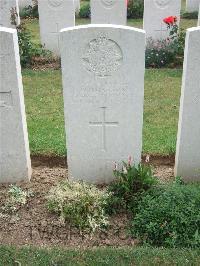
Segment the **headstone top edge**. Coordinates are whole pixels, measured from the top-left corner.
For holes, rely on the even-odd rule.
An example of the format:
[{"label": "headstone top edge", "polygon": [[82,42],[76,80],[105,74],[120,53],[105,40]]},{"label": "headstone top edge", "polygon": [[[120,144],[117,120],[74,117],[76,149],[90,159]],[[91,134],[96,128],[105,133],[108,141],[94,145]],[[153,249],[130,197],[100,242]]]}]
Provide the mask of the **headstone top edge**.
[{"label": "headstone top edge", "polygon": [[17,32],[17,30],[12,28],[4,27],[0,26],[0,32],[5,32],[13,34]]},{"label": "headstone top edge", "polygon": [[198,31],[200,30],[200,26],[196,26],[198,27],[192,27],[187,29],[187,32],[191,32]]},{"label": "headstone top edge", "polygon": [[97,28],[114,29],[122,29],[140,33],[145,34],[145,31],[143,29],[139,29],[134,27],[125,26],[121,25],[109,24],[89,24],[85,25],[77,26],[65,28],[60,31],[60,33],[68,32],[70,31],[83,29],[94,28],[95,30],[95,28],[99,29]]}]

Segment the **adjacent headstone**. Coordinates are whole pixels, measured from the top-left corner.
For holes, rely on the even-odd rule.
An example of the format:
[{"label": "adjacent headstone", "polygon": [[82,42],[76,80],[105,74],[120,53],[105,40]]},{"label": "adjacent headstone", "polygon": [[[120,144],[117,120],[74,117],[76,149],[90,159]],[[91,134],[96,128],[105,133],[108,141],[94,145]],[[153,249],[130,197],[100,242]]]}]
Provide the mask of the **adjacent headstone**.
[{"label": "adjacent headstone", "polygon": [[126,25],[127,21],[127,1],[125,0],[92,0],[90,1],[91,9],[91,23],[94,24],[111,24],[122,25]]},{"label": "adjacent headstone", "polygon": [[33,1],[31,0],[18,0],[19,2],[19,9],[21,10],[25,8],[33,5]]},{"label": "adjacent headstone", "polygon": [[0,0],[0,26],[5,27],[14,28],[20,24],[19,9],[18,4],[18,0]]},{"label": "adjacent headstone", "polygon": [[145,0],[144,3],[144,29],[146,32],[146,38],[151,38],[154,40],[161,40],[167,38],[169,35],[169,29],[168,31],[167,26],[163,21],[163,19],[170,16],[176,16],[178,20],[177,22],[179,25],[180,16],[181,4],[181,0]]},{"label": "adjacent headstone", "polygon": [[67,29],[61,30],[61,51],[63,84],[65,108],[65,120],[67,139],[67,149],[68,167],[70,176],[75,178],[97,183],[106,183],[114,179],[112,169],[114,162],[120,163],[123,160],[127,161],[129,155],[133,157],[137,164],[141,158],[143,111],[144,76],[145,32],[131,27],[111,25],[88,25]]},{"label": "adjacent headstone", "polygon": [[183,81],[181,95],[179,121],[176,152],[175,173],[176,176],[181,176],[187,180],[200,180],[200,28],[199,27],[195,28],[187,29],[186,43],[184,64]]},{"label": "adjacent headstone", "polygon": [[59,31],[63,28],[69,27],[75,25],[75,11],[74,0],[39,0],[38,2],[39,16],[40,30],[41,42],[45,47],[47,49],[51,51],[56,55],[60,55],[60,44]]},{"label": "adjacent headstone", "polygon": [[0,27],[0,100],[0,182],[14,182],[24,180],[29,180],[31,176],[31,167],[29,149],[25,111],[23,91],[18,44],[17,34],[16,30],[2,27]]},{"label": "adjacent headstone", "polygon": [[75,8],[76,15],[77,14],[79,14],[80,8],[80,0],[74,0]]},{"label": "adjacent headstone", "polygon": [[191,12],[198,11],[199,5],[200,4],[200,0],[186,0],[186,11]]}]

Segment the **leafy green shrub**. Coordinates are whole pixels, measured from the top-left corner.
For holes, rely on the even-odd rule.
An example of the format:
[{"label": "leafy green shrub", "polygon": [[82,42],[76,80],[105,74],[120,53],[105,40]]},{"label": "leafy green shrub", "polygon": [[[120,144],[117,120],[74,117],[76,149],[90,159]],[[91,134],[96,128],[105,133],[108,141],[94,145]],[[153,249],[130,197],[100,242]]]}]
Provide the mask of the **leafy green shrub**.
[{"label": "leafy green shrub", "polygon": [[139,18],[143,18],[144,6],[144,1],[142,0],[129,0],[128,4],[127,13],[127,18],[132,18],[136,19]]},{"label": "leafy green shrub", "polygon": [[114,172],[116,179],[109,187],[108,190],[110,192],[110,196],[108,200],[108,205],[107,209],[108,213],[112,213],[117,211],[121,209],[131,209],[135,207],[139,198],[141,193],[151,188],[155,184],[157,183],[157,179],[155,178],[153,174],[150,166],[141,164],[135,165],[131,165],[131,159],[129,159],[128,163],[123,162],[123,166],[121,170],[115,169]]},{"label": "leafy green shrub", "polygon": [[20,17],[23,18],[39,18],[38,5],[38,1],[36,0],[32,0],[32,5],[30,5],[24,8],[20,11]]},{"label": "leafy green shrub", "polygon": [[131,232],[134,237],[138,237],[143,243],[147,243],[151,245],[169,247],[200,247],[200,186],[193,184],[184,185],[179,183],[152,189],[144,194],[141,201],[139,202],[135,216],[132,222]]},{"label": "leafy green shrub", "polygon": [[21,64],[22,67],[25,67],[31,65],[34,57],[45,56],[49,55],[51,53],[46,51],[42,48],[42,46],[34,44],[31,40],[31,36],[29,32],[25,27],[23,23],[22,23],[17,27],[18,37],[19,49]]},{"label": "leafy green shrub", "polygon": [[198,19],[198,11],[193,11],[195,12],[186,12],[182,14],[181,18],[186,19]]},{"label": "leafy green shrub", "polygon": [[56,187],[51,190],[48,197],[48,209],[53,212],[59,214],[61,219],[82,230],[92,231],[93,232],[97,229],[104,226],[108,224],[107,217],[104,212],[104,208],[106,204],[106,201],[109,195],[106,191],[100,190],[93,185],[89,185],[82,182],[68,181],[61,183]]},{"label": "leafy green shrub", "polygon": [[88,1],[87,3],[83,3],[80,8],[79,15],[80,18],[90,18],[91,13],[90,12],[90,4]]},{"label": "leafy green shrub", "polygon": [[38,8],[37,4],[36,6],[28,6],[24,8],[20,11],[20,17],[23,18],[39,18]]}]

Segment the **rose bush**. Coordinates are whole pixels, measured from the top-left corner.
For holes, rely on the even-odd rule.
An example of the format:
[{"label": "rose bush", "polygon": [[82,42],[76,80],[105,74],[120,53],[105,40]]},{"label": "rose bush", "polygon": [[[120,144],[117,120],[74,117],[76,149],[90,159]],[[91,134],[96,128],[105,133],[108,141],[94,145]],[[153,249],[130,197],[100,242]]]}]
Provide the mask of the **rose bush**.
[{"label": "rose bush", "polygon": [[185,42],[185,32],[181,29],[179,29],[179,27],[177,23],[178,19],[176,16],[170,16],[163,19],[163,22],[166,24],[169,31],[169,35],[166,39],[162,40],[159,40],[155,41],[151,39],[147,40],[146,57],[146,67],[152,67],[156,68],[167,67],[174,67],[183,63],[184,50]]}]

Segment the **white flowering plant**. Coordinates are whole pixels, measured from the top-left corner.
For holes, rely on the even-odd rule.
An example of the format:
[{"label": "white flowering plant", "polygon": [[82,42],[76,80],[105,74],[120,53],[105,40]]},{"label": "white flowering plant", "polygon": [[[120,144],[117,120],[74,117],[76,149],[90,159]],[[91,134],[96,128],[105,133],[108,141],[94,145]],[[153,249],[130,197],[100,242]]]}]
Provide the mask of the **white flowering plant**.
[{"label": "white flowering plant", "polygon": [[150,38],[149,40],[148,38],[146,50],[145,61],[146,67],[157,68],[168,66],[173,63],[175,59],[175,55],[174,51],[168,41],[166,40],[155,41]]},{"label": "white flowering plant", "polygon": [[11,184],[8,189],[7,197],[5,202],[1,208],[1,211],[4,213],[10,214],[15,213],[22,207],[27,204],[29,198],[34,196],[33,192],[30,190],[23,190],[22,188],[15,185]]},{"label": "white flowering plant", "polygon": [[49,211],[53,212],[59,215],[62,222],[71,226],[75,226],[82,232],[87,232],[92,233],[99,229],[108,225],[108,218],[105,213],[105,208],[109,194],[106,190],[100,189],[93,185],[87,184],[82,181],[78,182],[72,181],[66,181],[60,183],[55,187],[51,189],[47,198],[47,204]]}]

